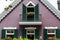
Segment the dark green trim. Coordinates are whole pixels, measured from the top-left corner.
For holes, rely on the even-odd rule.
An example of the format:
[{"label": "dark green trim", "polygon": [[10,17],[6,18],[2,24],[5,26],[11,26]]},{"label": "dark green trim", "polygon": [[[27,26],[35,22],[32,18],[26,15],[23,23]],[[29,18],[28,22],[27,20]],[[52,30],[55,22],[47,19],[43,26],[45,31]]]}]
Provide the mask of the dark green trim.
[{"label": "dark green trim", "polygon": [[22,31],[22,38],[26,38],[26,29],[23,28]]},{"label": "dark green trim", "polygon": [[14,29],[14,37],[17,38],[18,38],[18,29]]},{"label": "dark green trim", "polygon": [[60,29],[56,29],[56,37],[59,38],[60,38]]},{"label": "dark green trim", "polygon": [[26,21],[27,19],[26,11],[26,7],[23,3],[22,10],[22,21]]},{"label": "dark green trim", "polygon": [[43,32],[43,36],[44,40],[48,40],[47,29],[44,29]]},{"label": "dark green trim", "polygon": [[4,39],[6,34],[6,30],[4,29],[2,29],[1,36],[2,39]]},{"label": "dark green trim", "polygon": [[39,28],[35,29],[35,38],[39,39],[39,29],[37,29]]},{"label": "dark green trim", "polygon": [[39,19],[39,7],[38,3],[35,7],[35,21],[38,21]]}]

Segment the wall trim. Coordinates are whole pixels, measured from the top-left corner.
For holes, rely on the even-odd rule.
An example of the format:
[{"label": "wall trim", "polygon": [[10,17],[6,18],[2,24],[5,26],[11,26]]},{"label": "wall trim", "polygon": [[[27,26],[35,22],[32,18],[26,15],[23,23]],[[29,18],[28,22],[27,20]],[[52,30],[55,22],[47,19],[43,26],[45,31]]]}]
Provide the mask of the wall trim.
[{"label": "wall trim", "polygon": [[26,4],[27,7],[30,3],[34,6],[36,5],[31,1],[30,1]]},{"label": "wall trim", "polygon": [[15,27],[5,27],[2,29],[18,29]]},{"label": "wall trim", "polygon": [[58,27],[45,27],[45,29],[58,29]]}]

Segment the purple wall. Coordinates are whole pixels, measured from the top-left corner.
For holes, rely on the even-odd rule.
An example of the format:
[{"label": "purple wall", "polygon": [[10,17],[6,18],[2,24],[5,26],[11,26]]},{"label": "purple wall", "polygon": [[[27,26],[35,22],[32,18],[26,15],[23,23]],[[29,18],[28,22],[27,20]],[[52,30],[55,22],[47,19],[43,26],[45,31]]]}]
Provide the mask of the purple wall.
[{"label": "purple wall", "polygon": [[[21,3],[19,6],[15,8],[15,10],[13,11],[7,17],[5,17],[6,18],[1,21],[1,23],[0,23],[0,37],[1,37],[1,31],[3,27],[10,27],[11,26],[12,27],[13,26],[13,27],[17,27],[18,29],[19,27],[22,28],[19,26],[19,21],[20,21],[21,17],[20,17],[21,15],[20,14],[22,14],[22,4],[24,3],[26,5],[29,1],[32,1],[34,4],[38,4],[39,3],[39,12],[40,12],[42,19],[42,22],[43,22],[41,28],[42,28],[41,30],[42,30],[42,31],[40,31],[41,35],[43,35],[43,29],[44,27],[50,27],[53,26],[54,27],[57,26],[58,28],[60,28],[60,21],[56,18],[56,16],[53,15],[53,13],[50,12],[43,4],[38,1],[38,0],[26,0]],[[19,15],[20,15],[20,16]]]}]

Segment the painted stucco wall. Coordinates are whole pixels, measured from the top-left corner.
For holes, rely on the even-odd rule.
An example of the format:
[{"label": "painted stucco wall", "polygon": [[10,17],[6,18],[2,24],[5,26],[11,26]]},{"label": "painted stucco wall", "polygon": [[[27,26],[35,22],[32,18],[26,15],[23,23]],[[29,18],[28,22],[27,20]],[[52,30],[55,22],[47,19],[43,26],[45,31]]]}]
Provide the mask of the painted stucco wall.
[{"label": "painted stucco wall", "polygon": [[[60,21],[56,18],[57,17],[52,14],[54,13],[52,13],[41,3],[37,0],[25,0],[21,3],[20,4],[20,5],[13,10],[10,14],[1,21],[0,26],[0,39],[1,37],[1,31],[3,27],[18,27],[16,28],[21,29],[21,27],[19,25],[19,21],[21,20],[22,10],[22,4],[26,4],[25,5],[30,1],[31,1],[35,4],[39,4],[39,14],[41,14],[42,20],[42,24],[40,34],[41,37],[43,35],[43,31],[44,27],[52,27],[50,26],[56,27],[56,25],[59,29],[60,27]],[[20,33],[21,33],[21,32],[20,31]],[[19,36],[20,36],[20,35],[19,34]]]}]

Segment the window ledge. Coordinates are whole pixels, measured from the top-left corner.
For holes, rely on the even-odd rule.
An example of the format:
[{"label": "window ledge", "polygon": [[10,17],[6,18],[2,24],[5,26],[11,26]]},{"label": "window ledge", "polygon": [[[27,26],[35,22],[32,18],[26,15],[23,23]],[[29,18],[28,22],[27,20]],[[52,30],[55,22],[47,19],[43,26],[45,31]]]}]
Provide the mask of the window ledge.
[{"label": "window ledge", "polygon": [[43,23],[41,22],[19,22],[20,25],[41,25]]},{"label": "window ledge", "polygon": [[49,34],[57,34],[55,33],[46,33]]},{"label": "window ledge", "polygon": [[14,35],[14,33],[6,33],[6,35]]}]

